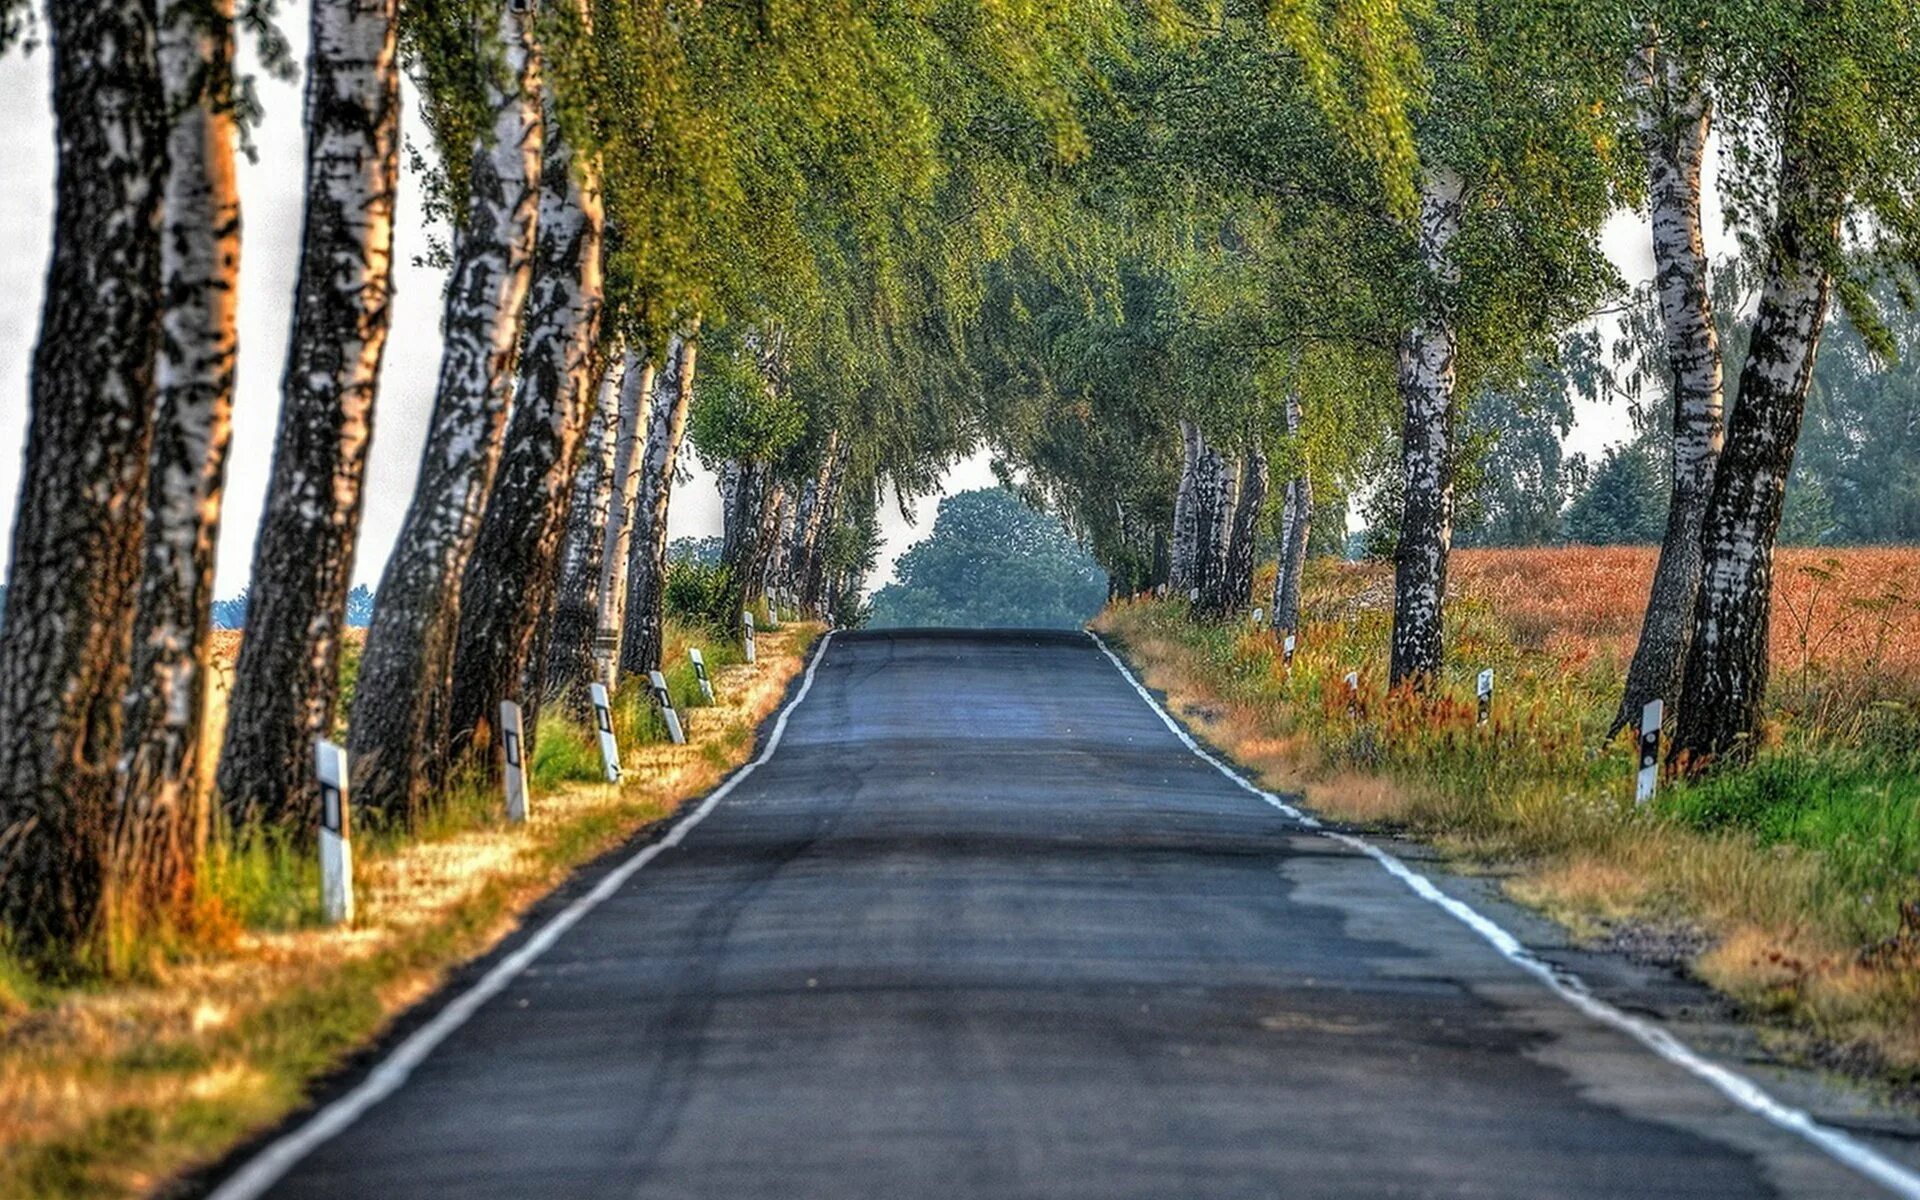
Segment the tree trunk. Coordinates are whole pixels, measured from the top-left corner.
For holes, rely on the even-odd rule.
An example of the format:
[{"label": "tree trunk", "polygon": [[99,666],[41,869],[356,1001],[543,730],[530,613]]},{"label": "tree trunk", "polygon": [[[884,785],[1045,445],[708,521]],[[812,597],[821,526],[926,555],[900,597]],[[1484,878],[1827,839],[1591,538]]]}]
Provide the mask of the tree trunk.
[{"label": "tree trunk", "polygon": [[636,514],[642,523],[631,546],[625,628],[620,653],[621,668],[627,672],[641,674],[660,667],[663,648],[664,606],[670,501],[694,385],[697,350],[692,330],[680,341],[670,388],[657,389],[652,399]]},{"label": "tree trunk", "polygon": [[[540,623],[554,596],[557,559],[566,531],[570,482],[577,472],[583,427],[590,408],[603,297],[602,254],[604,215],[598,169],[590,158],[577,164],[549,108],[532,287],[527,302],[523,367],[500,466],[461,591],[459,637],[451,683],[452,751],[491,749],[499,704],[511,699],[538,713],[543,682],[535,652]],[[497,762],[488,752],[483,761],[490,772]]]},{"label": "tree trunk", "polygon": [[814,484],[815,497],[808,513],[804,537],[804,554],[796,572],[797,598],[801,612],[807,617],[818,619],[824,612],[826,542],[850,450],[835,430],[829,438],[826,452]]},{"label": "tree trunk", "polygon": [[766,595],[769,577],[772,573],[781,517],[786,503],[786,490],[783,484],[772,478],[772,463],[761,466],[762,479],[760,509],[753,533],[750,557],[746,560],[741,598],[743,608],[748,607]]},{"label": "tree trunk", "polygon": [[1170,591],[1183,600],[1194,584],[1194,573],[1199,535],[1196,496],[1199,485],[1199,467],[1203,446],[1198,429],[1192,422],[1183,419],[1179,422],[1182,441],[1182,470],[1176,492],[1172,556],[1168,579]]},{"label": "tree trunk", "polygon": [[1297,632],[1300,627],[1304,570],[1312,524],[1313,496],[1309,466],[1299,439],[1302,424],[1301,401],[1297,391],[1289,391],[1285,411],[1286,430],[1292,443],[1297,470],[1287,483],[1281,533],[1281,553],[1277,562],[1272,621],[1274,629]]},{"label": "tree trunk", "polygon": [[613,477],[601,559],[595,660],[609,689],[618,682],[618,650],[623,634],[637,505],[641,476],[641,417],[651,412],[657,369],[651,361],[630,361],[620,399],[619,422],[615,442]]},{"label": "tree trunk", "polygon": [[1672,487],[1665,534],[1638,642],[1612,732],[1637,725],[1643,707],[1656,697],[1674,703],[1684,670],[1705,558],[1701,532],[1723,436],[1723,368],[1710,294],[1709,262],[1704,247],[1701,213],[1702,168],[1711,121],[1710,103],[1699,75],[1682,70],[1670,57],[1648,50],[1640,121],[1649,170],[1652,241],[1667,355],[1674,381]]},{"label": "tree trunk", "polygon": [[300,263],[271,474],[251,565],[248,627],[238,659],[217,780],[224,810],[235,827],[265,819],[306,831],[318,814],[312,778],[312,742],[333,733],[345,612],[362,509],[362,485],[390,313],[394,208],[398,174],[399,112],[396,0],[315,0],[311,14],[306,99],[306,182]]},{"label": "tree trunk", "polygon": [[1225,577],[1237,482],[1226,454],[1201,437],[1201,453],[1196,463],[1196,487],[1191,509],[1195,526],[1194,551],[1190,589],[1198,588],[1200,612],[1217,617],[1224,612],[1226,587]]},{"label": "tree trunk", "polygon": [[1263,449],[1255,439],[1243,454],[1239,467],[1238,494],[1232,520],[1224,575],[1226,583],[1220,611],[1230,613],[1248,603],[1252,594],[1259,521],[1268,490],[1268,463]]},{"label": "tree trunk", "polygon": [[356,799],[362,808],[411,818],[438,777],[448,724],[446,698],[459,623],[460,590],[499,458],[530,278],[540,191],[542,128],[538,89],[539,61],[530,16],[502,6],[496,35],[503,49],[504,77],[490,72],[488,89],[491,123],[478,137],[471,166],[469,205],[446,295],[441,366],[434,407],[410,508],[382,577],[363,656],[349,730]]},{"label": "tree trunk", "polygon": [[1423,183],[1419,245],[1432,290],[1424,302],[1425,314],[1404,336],[1399,351],[1398,385],[1404,411],[1402,435],[1404,503],[1395,574],[1395,603],[1390,672],[1390,684],[1425,688],[1439,675],[1443,660],[1443,613],[1451,535],[1456,340],[1445,292],[1458,277],[1448,250],[1461,222],[1463,185],[1459,175],[1445,170],[1431,173]]},{"label": "tree trunk", "polygon": [[125,754],[110,839],[108,922],[130,932],[144,920],[167,922],[184,915],[206,823],[200,749],[209,669],[209,627],[236,367],[240,210],[234,154],[232,0],[205,5],[183,0],[161,0],[157,55],[170,118],[161,251],[163,334],[156,368],[157,416],[150,458],[144,568],[132,644],[132,667],[126,701]]},{"label": "tree trunk", "polygon": [[139,580],[160,323],[160,220],[166,129],[150,4],[134,0],[54,0],[48,5],[58,152],[54,241],[30,386],[31,403],[0,658],[0,912],[15,952],[30,960],[57,958],[97,931],[134,608]]},{"label": "tree trunk", "polygon": [[556,592],[544,634],[545,694],[562,698],[573,716],[588,716],[590,683],[598,676],[594,642],[600,603],[598,591],[603,574],[601,561],[614,472],[618,416],[617,397],[623,393],[627,357],[618,346],[609,356],[596,403],[586,425],[580,459],[571,483],[566,532],[556,570]]},{"label": "tree trunk", "polygon": [[1781,209],[1739,390],[1703,523],[1704,570],[1670,755],[1687,770],[1698,771],[1721,759],[1742,759],[1753,752],[1767,683],[1774,547],[1811,377],[1834,283],[1826,258],[1837,235],[1841,205],[1811,184],[1797,147],[1789,144],[1782,170]]},{"label": "tree trunk", "polygon": [[761,538],[766,506],[770,498],[771,465],[761,459],[730,460],[722,466],[723,542],[721,562],[728,572],[726,615],[733,621],[757,591],[753,574],[762,567]]}]

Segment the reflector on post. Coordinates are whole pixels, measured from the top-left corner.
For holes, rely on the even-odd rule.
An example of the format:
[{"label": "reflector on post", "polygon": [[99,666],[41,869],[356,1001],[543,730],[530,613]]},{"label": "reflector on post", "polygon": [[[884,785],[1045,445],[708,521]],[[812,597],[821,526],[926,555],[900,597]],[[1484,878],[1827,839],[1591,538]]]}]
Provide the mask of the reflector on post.
[{"label": "reflector on post", "polygon": [[321,863],[322,915],[327,924],[350,923],[354,915],[348,786],[348,759],[345,750],[335,743],[322,739],[315,742],[315,767],[320,803],[319,849]]},{"label": "reflector on post", "polygon": [[499,724],[504,761],[503,768],[503,779],[507,820],[512,824],[524,823],[528,816],[528,786],[522,713],[519,705],[512,701],[502,701],[500,705]]},{"label": "reflector on post", "polygon": [[715,695],[701,648],[689,648],[689,657],[695,671],[697,681],[707,702],[712,704],[715,700]]},{"label": "reflector on post", "polygon": [[1640,730],[1636,802],[1646,803],[1654,797],[1658,786],[1659,761],[1664,714],[1664,701],[1657,698],[1644,705]]},{"label": "reflector on post", "polygon": [[608,783],[618,783],[623,777],[612,722],[609,696],[605,685],[596,681],[590,685],[590,692],[606,779]]},{"label": "reflector on post", "polygon": [[650,686],[656,702],[660,708],[672,742],[677,745],[685,744],[684,732],[676,711],[673,706],[670,692],[663,673],[657,669],[649,673]]},{"label": "reflector on post", "polygon": [[1493,694],[1495,673],[1492,668],[1481,670],[1478,676],[1476,689],[1478,705],[1478,723],[1485,724],[1489,719],[1491,702]]}]

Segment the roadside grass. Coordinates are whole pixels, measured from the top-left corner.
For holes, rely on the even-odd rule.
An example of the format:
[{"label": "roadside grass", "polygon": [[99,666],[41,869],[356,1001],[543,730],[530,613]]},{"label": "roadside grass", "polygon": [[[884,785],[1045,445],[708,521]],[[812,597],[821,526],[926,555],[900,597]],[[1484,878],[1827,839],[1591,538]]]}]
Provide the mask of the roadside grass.
[{"label": "roadside grass", "polygon": [[[1607,551],[1586,562],[1559,551],[1464,552],[1448,626],[1449,668],[1434,695],[1423,699],[1383,687],[1391,607],[1390,574],[1379,567],[1315,563],[1296,657],[1289,671],[1272,636],[1246,624],[1195,625],[1181,603],[1120,603],[1096,622],[1177,713],[1275,788],[1299,792],[1313,809],[1345,822],[1427,839],[1471,869],[1497,871],[1510,894],[1555,916],[1585,940],[1609,941],[1685,965],[1757,1018],[1781,1051],[1879,1079],[1911,1097],[1920,1087],[1920,696],[1920,609],[1904,596],[1919,593],[1920,552],[1852,551],[1826,552],[1808,575],[1786,562],[1773,639],[1775,686],[1767,743],[1752,764],[1688,784],[1667,780],[1653,805],[1633,802],[1634,753],[1628,737],[1606,740],[1639,612],[1623,630],[1618,613],[1638,597],[1631,578],[1652,553]],[[1491,720],[1478,724],[1473,678],[1485,666],[1497,672]],[[1353,695],[1343,680],[1350,670],[1361,677]]]},{"label": "roadside grass", "polygon": [[[355,828],[357,918],[349,928],[319,924],[317,866],[310,848],[283,834],[213,838],[203,862],[199,920],[193,938],[146,946],[130,971],[48,986],[0,957],[0,1197],[124,1197],[149,1193],[303,1104],[313,1083],[375,1037],[396,1015],[440,985],[451,969],[487,951],[513,928],[524,911],[574,870],[678,809],[747,759],[757,731],[798,671],[819,627],[792,625],[761,638],[759,666],[749,668],[713,632],[670,626],[666,651],[678,703],[693,710],[687,747],[667,745],[641,689],[622,687],[624,783],[604,785],[596,740],[556,704],[544,708],[534,758],[532,819],[524,826],[506,826],[497,789],[477,774],[453,780],[409,831],[361,821]],[[718,693],[716,705],[700,703],[685,649],[703,644]]]}]

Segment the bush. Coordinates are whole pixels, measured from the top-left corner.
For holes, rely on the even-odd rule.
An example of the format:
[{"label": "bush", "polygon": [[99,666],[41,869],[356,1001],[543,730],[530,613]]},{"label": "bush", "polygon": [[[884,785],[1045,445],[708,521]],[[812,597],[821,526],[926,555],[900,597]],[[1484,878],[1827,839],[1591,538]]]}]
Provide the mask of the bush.
[{"label": "bush", "polygon": [[723,629],[731,628],[728,597],[731,572],[726,566],[688,559],[669,562],[664,597],[667,618],[693,624],[708,624]]}]

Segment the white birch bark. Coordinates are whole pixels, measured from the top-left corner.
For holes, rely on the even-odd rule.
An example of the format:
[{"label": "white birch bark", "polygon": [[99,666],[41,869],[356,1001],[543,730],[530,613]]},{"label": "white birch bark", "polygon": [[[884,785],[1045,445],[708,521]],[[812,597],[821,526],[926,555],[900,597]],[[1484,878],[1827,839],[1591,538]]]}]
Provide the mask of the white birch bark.
[{"label": "white birch bark", "polygon": [[158,7],[158,61],[169,117],[161,247],[162,335],[156,370],[158,404],[149,468],[145,554],[126,707],[125,746],[111,840],[109,915],[163,920],[184,915],[200,845],[205,835],[200,745],[206,703],[212,590],[231,421],[237,350],[237,294],[240,248],[240,203],[236,177],[232,82],[232,0],[162,0]]},{"label": "white birch bark", "polygon": [[534,15],[499,5],[497,25],[483,34],[502,48],[501,67],[488,75],[490,120],[474,147],[467,212],[447,289],[440,375],[414,496],[382,578],[361,664],[349,733],[356,799],[362,807],[411,817],[436,779],[448,721],[444,700],[458,633],[461,586],[499,458],[531,274],[540,192],[542,148],[538,50],[533,39]]},{"label": "white birch bark", "polygon": [[1459,276],[1449,250],[1463,218],[1464,182],[1457,173],[1445,168],[1429,172],[1422,182],[1419,251],[1430,282],[1422,315],[1403,337],[1399,350],[1398,388],[1403,406],[1402,440],[1404,504],[1395,575],[1395,604],[1390,677],[1395,686],[1408,680],[1421,687],[1437,677],[1443,661],[1443,613],[1451,535],[1456,339],[1446,294]]},{"label": "white birch bark", "polygon": [[228,819],[237,827],[265,819],[305,832],[315,816],[311,772],[313,740],[333,736],[342,632],[362,509],[362,489],[379,378],[390,322],[394,210],[399,170],[399,81],[396,0],[313,0],[305,98],[306,174],[300,263],[270,480],[251,565],[248,635],[243,639],[229,705],[217,784]]},{"label": "white birch bark", "polygon": [[613,477],[602,552],[596,654],[605,684],[614,689],[618,678],[618,652],[626,611],[631,549],[642,473],[641,441],[643,436],[642,419],[652,413],[657,369],[652,361],[630,357],[626,370],[626,384],[620,392],[618,423],[614,444]]},{"label": "white birch bark", "polygon": [[1674,391],[1672,407],[1673,464],[1667,524],[1641,631],[1613,728],[1633,727],[1646,703],[1659,697],[1674,712],[1687,654],[1704,561],[1700,536],[1723,438],[1723,365],[1711,302],[1709,264],[1704,244],[1701,202],[1702,176],[1712,109],[1701,75],[1650,45],[1637,60],[1638,121],[1649,170],[1649,202],[1656,285]]},{"label": "white birch bark", "polygon": [[1834,281],[1829,265],[1837,244],[1844,199],[1827,193],[1811,176],[1802,148],[1791,143],[1784,150],[1776,226],[1739,390],[1702,527],[1705,564],[1671,752],[1688,770],[1699,770],[1721,759],[1744,759],[1756,748],[1768,678],[1774,552],[1785,494]]},{"label": "white birch bark", "polygon": [[1174,516],[1173,545],[1169,575],[1169,588],[1176,598],[1184,598],[1194,584],[1194,568],[1197,556],[1199,532],[1195,504],[1199,481],[1198,476],[1199,460],[1203,449],[1198,428],[1192,422],[1182,419],[1179,424],[1182,441],[1182,470],[1176,493]]},{"label": "white birch bark", "polygon": [[[518,701],[529,740],[538,729],[544,655],[538,645],[554,595],[556,562],[566,531],[568,484],[576,472],[584,428],[592,401],[604,290],[602,248],[605,219],[597,161],[573,155],[549,105],[534,269],[526,309],[524,354],[504,451],[460,594],[459,637],[452,680],[451,733],[454,750],[490,748],[495,724],[502,702]],[[481,759],[490,771],[498,761],[489,752]]]},{"label": "white birch bark", "polygon": [[29,389],[28,431],[11,552],[4,633],[0,633],[0,913],[11,952],[25,962],[62,957],[96,930],[106,858],[103,834],[121,747],[121,707],[140,568],[160,314],[160,212],[166,131],[150,0],[52,0],[47,6],[58,149],[52,250]]},{"label": "white birch bark", "polygon": [[1309,539],[1311,535],[1313,499],[1309,467],[1300,438],[1302,423],[1301,399],[1297,390],[1288,392],[1285,408],[1285,428],[1293,447],[1297,469],[1285,485],[1281,537],[1281,552],[1278,559],[1274,592],[1272,599],[1273,625],[1275,629],[1297,632],[1300,624],[1303,577]]},{"label": "white birch bark", "polygon": [[637,535],[631,542],[627,606],[620,653],[622,670],[642,674],[660,667],[663,644],[664,596],[670,503],[694,385],[697,362],[697,342],[692,329],[680,342],[674,360],[672,386],[656,389],[647,423],[647,437],[639,493],[636,499]]},{"label": "white birch bark", "polygon": [[570,488],[568,524],[556,573],[557,583],[545,653],[545,681],[547,694],[562,697],[575,717],[590,712],[589,686],[597,677],[593,646],[600,604],[597,590],[603,576],[600,557],[605,547],[604,529],[610,508],[618,419],[618,398],[624,390],[626,356],[622,347],[613,347],[583,439],[583,449]]}]

